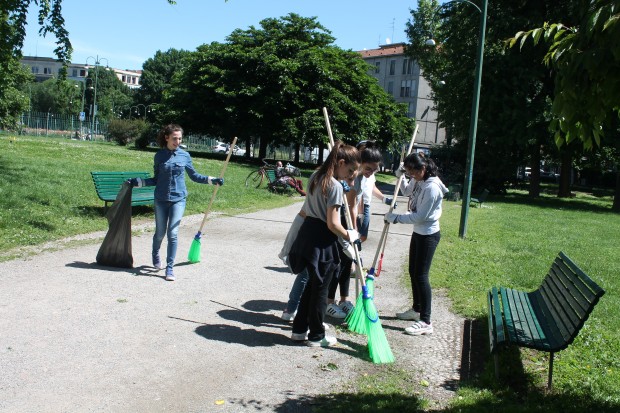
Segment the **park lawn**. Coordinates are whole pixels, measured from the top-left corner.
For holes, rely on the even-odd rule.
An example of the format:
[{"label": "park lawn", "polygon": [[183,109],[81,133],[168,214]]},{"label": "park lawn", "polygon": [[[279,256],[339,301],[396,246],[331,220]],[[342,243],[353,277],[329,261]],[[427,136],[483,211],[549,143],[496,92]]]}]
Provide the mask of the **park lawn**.
[{"label": "park lawn", "polygon": [[[63,238],[107,229],[107,222],[103,215],[103,202],[97,197],[90,171],[152,171],[154,151],[140,151],[110,143],[76,141],[63,138],[30,137],[18,136],[13,143],[8,135],[0,136],[0,168],[3,178],[0,182],[0,261],[14,257],[19,247],[34,246]],[[226,172],[225,185],[219,190],[211,211],[233,214],[286,205],[301,198],[276,195],[266,190],[265,184],[259,189],[245,187],[245,178],[256,166],[231,162]],[[198,184],[186,179],[189,193],[185,215],[201,213],[206,209],[213,192],[212,186]],[[224,158],[206,159],[193,156],[194,166],[200,173],[219,176]],[[133,209],[133,222],[150,221],[154,219],[152,206],[140,206]]]}]

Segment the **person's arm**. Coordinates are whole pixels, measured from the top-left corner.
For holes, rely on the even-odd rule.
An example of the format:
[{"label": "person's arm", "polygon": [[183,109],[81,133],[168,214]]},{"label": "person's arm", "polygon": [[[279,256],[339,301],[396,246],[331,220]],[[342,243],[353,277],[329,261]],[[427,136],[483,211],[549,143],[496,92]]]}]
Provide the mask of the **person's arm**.
[{"label": "person's arm", "polygon": [[424,190],[424,191],[417,200],[416,209],[415,211],[411,211],[405,214],[386,214],[391,216],[388,220],[393,223],[412,224],[434,220],[439,218],[435,215],[439,210],[438,205],[441,201],[439,190],[435,185],[431,185]]},{"label": "person's arm", "polygon": [[185,165],[185,169],[188,175],[191,180],[197,183],[219,185],[223,185],[223,178],[218,178],[214,176],[203,175],[197,172],[194,167],[190,156],[187,155],[188,159]]},{"label": "person's arm", "polygon": [[353,227],[352,229],[357,229],[357,226],[358,206],[356,203],[357,194],[355,190],[351,189],[350,191],[346,193],[347,200],[349,207],[349,209],[351,216]]}]

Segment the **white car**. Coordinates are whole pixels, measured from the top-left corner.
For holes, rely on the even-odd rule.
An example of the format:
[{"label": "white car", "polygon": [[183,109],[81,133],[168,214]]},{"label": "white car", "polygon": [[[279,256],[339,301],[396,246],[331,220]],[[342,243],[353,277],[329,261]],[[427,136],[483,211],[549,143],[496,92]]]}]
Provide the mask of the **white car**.
[{"label": "white car", "polygon": [[[222,142],[216,141],[216,145],[212,146],[212,151],[216,153],[227,153],[230,146],[229,144]],[[235,155],[241,156],[245,155],[246,151],[238,146],[236,145],[235,145],[233,153]]]}]

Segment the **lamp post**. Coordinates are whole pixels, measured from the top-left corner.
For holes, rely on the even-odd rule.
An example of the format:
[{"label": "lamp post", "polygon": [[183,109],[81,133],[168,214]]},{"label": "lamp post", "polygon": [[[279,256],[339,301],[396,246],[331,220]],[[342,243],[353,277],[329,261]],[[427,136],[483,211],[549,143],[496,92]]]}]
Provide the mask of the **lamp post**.
[{"label": "lamp post", "polygon": [[89,59],[94,59],[95,75],[94,95],[93,100],[93,110],[91,118],[92,125],[91,130],[91,139],[94,139],[95,133],[95,120],[97,111],[96,102],[97,93],[98,75],[98,67],[101,63],[102,59],[106,61],[106,67],[109,66],[107,58],[101,58],[97,55],[96,57],[90,56],[86,59],[86,67],[88,70],[88,63]]},{"label": "lamp post", "polygon": [[[459,237],[464,238],[466,236],[470,202],[474,159],[475,155],[475,147],[477,131],[479,105],[484,49],[488,0],[482,0],[482,8],[468,0],[455,0],[442,4],[439,8],[451,3],[458,2],[464,2],[472,5],[481,13],[480,20],[478,46],[477,53],[475,78],[471,114],[468,146],[462,202],[461,217],[459,229]],[[435,42],[431,40],[427,40],[426,45],[434,46]]]}]

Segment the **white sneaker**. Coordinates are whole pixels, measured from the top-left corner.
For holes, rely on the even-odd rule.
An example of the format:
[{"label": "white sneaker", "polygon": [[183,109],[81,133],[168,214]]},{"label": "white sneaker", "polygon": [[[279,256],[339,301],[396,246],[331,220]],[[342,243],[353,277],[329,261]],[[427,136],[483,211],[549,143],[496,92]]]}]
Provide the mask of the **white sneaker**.
[{"label": "white sneaker", "polygon": [[297,312],[298,311],[295,311],[292,313],[287,312],[287,310],[284,310],[281,316],[281,319],[287,321],[291,321],[294,319]]},{"label": "white sneaker", "polygon": [[339,306],[343,312],[347,315],[352,311],[353,311],[355,307],[353,303],[349,301],[339,302]]},{"label": "white sneaker", "polygon": [[399,313],[396,313],[396,317],[399,319],[404,320],[411,320],[416,321],[420,320],[420,314],[411,308],[407,310]]},{"label": "white sneaker", "polygon": [[307,336],[308,334],[307,332],[305,333],[292,333],[291,336],[291,340],[296,341],[303,341],[307,340]]},{"label": "white sneaker", "polygon": [[330,327],[327,323],[323,323],[324,330],[329,330],[330,328]]},{"label": "white sneaker", "polygon": [[424,335],[433,333],[433,328],[432,324],[428,324],[423,321],[415,321],[412,325],[404,330],[406,334],[417,336],[418,335]]},{"label": "white sneaker", "polygon": [[325,336],[322,340],[316,341],[307,341],[307,346],[312,347],[329,347],[334,345],[338,342],[336,338],[337,337],[329,336]]},{"label": "white sneaker", "polygon": [[338,319],[342,319],[346,318],[346,314],[339,306],[334,303],[332,303],[328,305],[326,310],[326,314],[334,318]]}]

